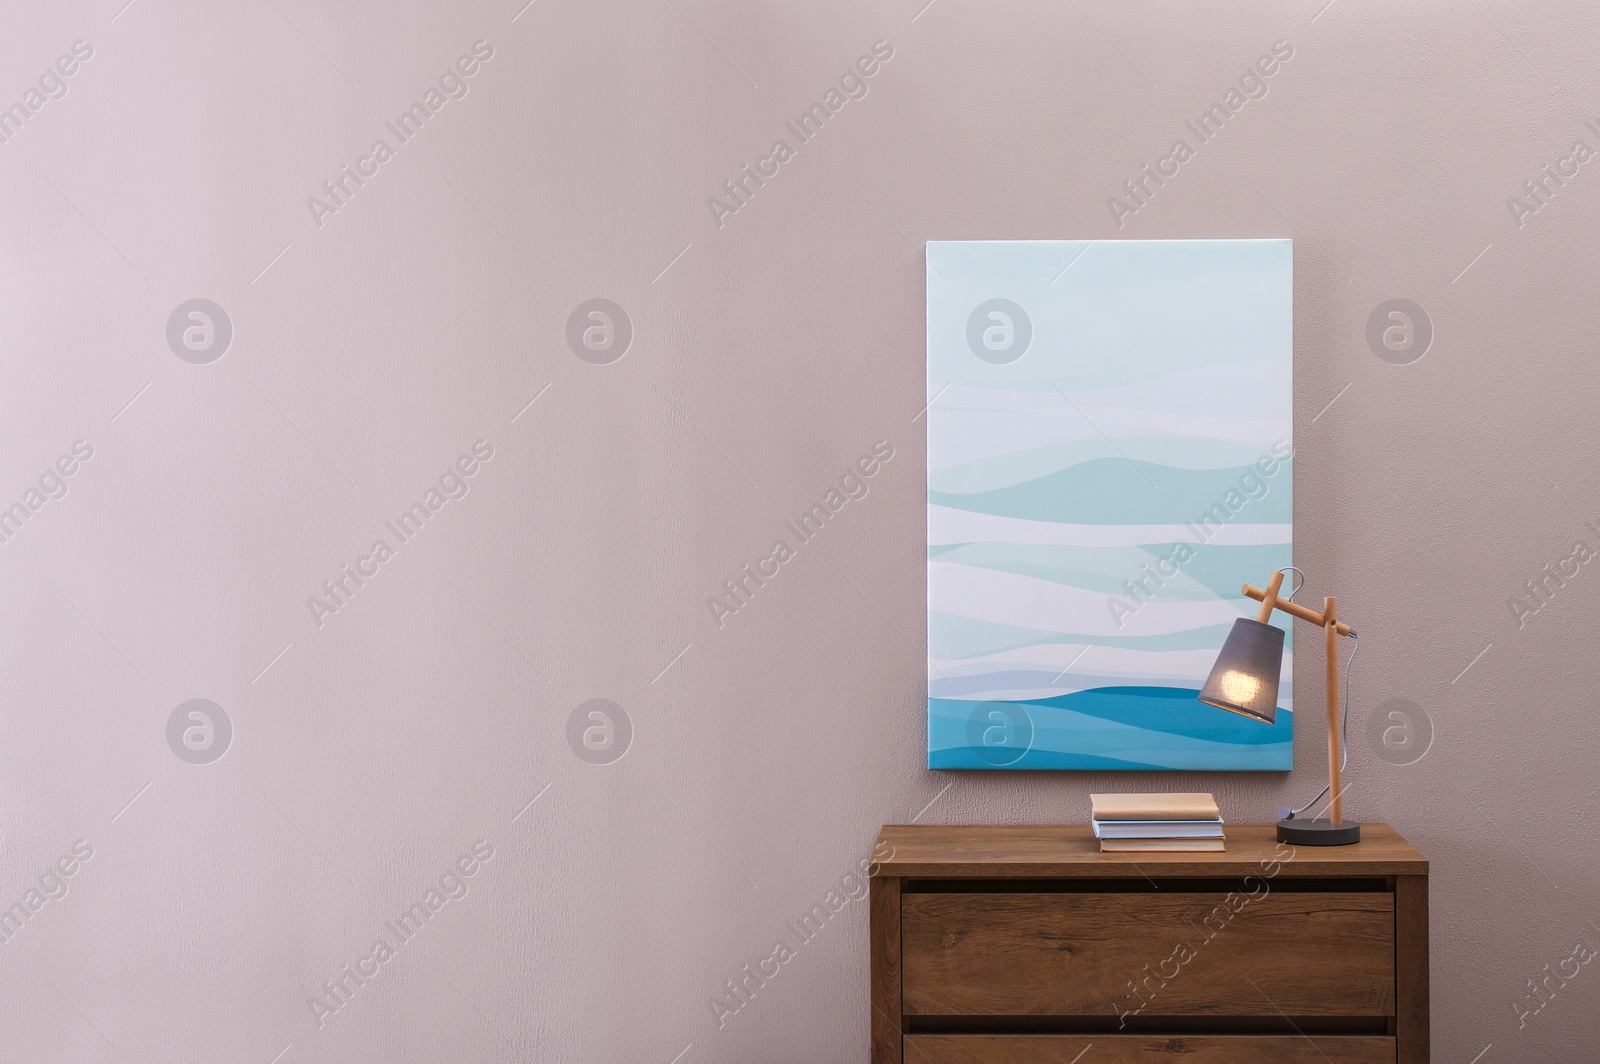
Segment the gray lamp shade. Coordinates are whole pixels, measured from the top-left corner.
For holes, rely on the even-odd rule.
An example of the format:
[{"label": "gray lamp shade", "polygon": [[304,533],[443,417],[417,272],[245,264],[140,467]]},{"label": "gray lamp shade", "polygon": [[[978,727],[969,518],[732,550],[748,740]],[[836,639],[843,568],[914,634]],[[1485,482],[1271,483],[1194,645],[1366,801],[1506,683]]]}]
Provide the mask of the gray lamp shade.
[{"label": "gray lamp shade", "polygon": [[1207,704],[1270,724],[1274,722],[1284,647],[1285,631],[1275,626],[1246,618],[1237,618],[1199,695],[1199,700]]}]

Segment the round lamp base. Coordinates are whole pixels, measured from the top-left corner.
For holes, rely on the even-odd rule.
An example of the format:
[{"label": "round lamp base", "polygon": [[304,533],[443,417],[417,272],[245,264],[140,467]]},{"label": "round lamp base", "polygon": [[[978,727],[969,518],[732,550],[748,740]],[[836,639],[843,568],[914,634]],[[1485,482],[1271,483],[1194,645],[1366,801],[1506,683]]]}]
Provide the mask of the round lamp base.
[{"label": "round lamp base", "polygon": [[1360,824],[1353,822],[1332,823],[1327,820],[1280,820],[1277,825],[1276,837],[1278,841],[1296,845],[1315,846],[1338,846],[1354,844],[1360,842]]}]

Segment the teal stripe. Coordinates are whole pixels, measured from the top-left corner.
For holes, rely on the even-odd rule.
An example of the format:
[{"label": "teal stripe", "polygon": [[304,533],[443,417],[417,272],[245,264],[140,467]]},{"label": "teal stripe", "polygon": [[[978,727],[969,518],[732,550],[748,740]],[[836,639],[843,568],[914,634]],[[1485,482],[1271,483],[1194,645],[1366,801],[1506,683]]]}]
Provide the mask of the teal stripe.
[{"label": "teal stripe", "polygon": [[1053,645],[1090,645],[1153,651],[1214,650],[1220,647],[1231,627],[1231,622],[1160,634],[1117,636],[1050,632],[1022,626],[1013,626],[930,610],[928,617],[929,657],[941,660],[974,658],[1030,646]]},{"label": "teal stripe", "polygon": [[1100,524],[1150,524],[1195,522],[1210,512],[1217,523],[1289,523],[1292,519],[1292,501],[1287,478],[1265,480],[1253,466],[1211,470],[1189,470],[1122,458],[1100,458],[1004,488],[972,493],[928,491],[928,503],[998,516],[1061,523]]},{"label": "teal stripe", "polygon": [[[1263,456],[1259,447],[1208,437],[1185,435],[1118,436],[1115,444],[1101,437],[1040,447],[964,462],[943,468],[929,469],[928,484],[931,489],[959,494],[995,490],[1042,477],[1098,458],[1124,458],[1188,470],[1247,468]],[[1046,383],[1038,387],[1055,395],[1055,389]],[[957,408],[941,406],[941,414],[950,414]],[[1274,477],[1284,468],[1274,460]]]}]

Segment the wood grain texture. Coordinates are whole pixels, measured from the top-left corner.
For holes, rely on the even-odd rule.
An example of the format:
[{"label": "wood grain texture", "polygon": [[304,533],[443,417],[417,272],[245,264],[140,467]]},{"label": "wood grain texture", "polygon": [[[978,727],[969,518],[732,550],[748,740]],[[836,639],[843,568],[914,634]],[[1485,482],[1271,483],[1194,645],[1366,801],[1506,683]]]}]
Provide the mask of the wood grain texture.
[{"label": "wood grain texture", "polygon": [[1393,1013],[1395,985],[1394,898],[1388,893],[1274,893],[1263,879],[1259,898],[1241,894],[1126,894],[1122,893],[992,894],[907,893],[901,896],[904,1008],[908,1015],[1033,1015],[1114,1017],[1143,1008],[1149,1014],[1223,1016],[1386,1016]]},{"label": "wood grain texture", "polygon": [[997,1035],[924,1035],[907,1038],[907,1058],[917,1064],[1077,1064],[1081,1056],[1083,1064],[1287,1064],[1395,1064],[1395,1039],[1384,1037],[1300,1036]]},{"label": "wood grain texture", "polygon": [[1324,600],[1325,676],[1327,697],[1326,708],[1328,722],[1327,741],[1329,756],[1329,791],[1330,799],[1329,818],[1331,823],[1342,824],[1342,770],[1339,684],[1338,635],[1334,626],[1336,621],[1336,598],[1327,596]]},{"label": "wood grain texture", "polygon": [[[872,896],[873,1064],[1127,1064],[1165,1061],[1174,1064],[1425,1064],[1429,1059],[1428,861],[1385,824],[1370,824],[1357,846],[1320,848],[1278,845],[1271,825],[1228,825],[1228,853],[1101,854],[1087,826],[885,826]],[[1117,1017],[1145,1006],[1120,1034]]]},{"label": "wood grain texture", "polygon": [[949,878],[970,877],[1003,878],[1189,876],[1216,877],[1261,874],[1267,865],[1276,863],[1280,876],[1380,876],[1427,875],[1428,861],[1385,823],[1362,824],[1362,842],[1344,847],[1294,847],[1276,842],[1274,825],[1226,825],[1227,852],[1219,854],[1171,853],[1101,853],[1088,825],[885,825],[879,834],[879,850],[893,855],[881,864],[879,875],[891,877]]},{"label": "wood grain texture", "polygon": [[[1275,608],[1312,624],[1320,628],[1327,627],[1322,614],[1294,602],[1280,599],[1275,604]],[[1246,583],[1241,590],[1241,594],[1259,601],[1263,601],[1265,592]],[[1342,622],[1336,622],[1336,633],[1341,636],[1349,636],[1352,632],[1350,626]]]},{"label": "wood grain texture", "polygon": [[1430,1052],[1430,1007],[1428,905],[1428,880],[1426,876],[1398,876],[1396,880],[1395,896],[1397,937],[1396,942],[1396,1004],[1395,1027],[1397,1038],[1398,1064],[1428,1064]]},{"label": "wood grain texture", "polygon": [[901,879],[879,876],[871,879],[869,896],[871,1033],[870,1058],[873,1064],[902,1064],[901,937]]},{"label": "wood grain texture", "polygon": [[1258,622],[1264,624],[1270,623],[1272,614],[1277,604],[1277,596],[1284,578],[1284,572],[1280,571],[1273,574],[1261,600],[1262,605],[1257,618]]}]

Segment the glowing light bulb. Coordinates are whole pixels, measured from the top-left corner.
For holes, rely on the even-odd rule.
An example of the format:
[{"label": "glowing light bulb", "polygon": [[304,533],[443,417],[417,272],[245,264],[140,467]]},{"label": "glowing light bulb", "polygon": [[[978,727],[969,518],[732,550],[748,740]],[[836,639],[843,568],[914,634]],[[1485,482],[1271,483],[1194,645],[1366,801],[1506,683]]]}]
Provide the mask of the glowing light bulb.
[{"label": "glowing light bulb", "polygon": [[1249,705],[1260,691],[1260,684],[1256,677],[1230,669],[1219,679],[1219,685],[1226,700],[1235,705]]}]

